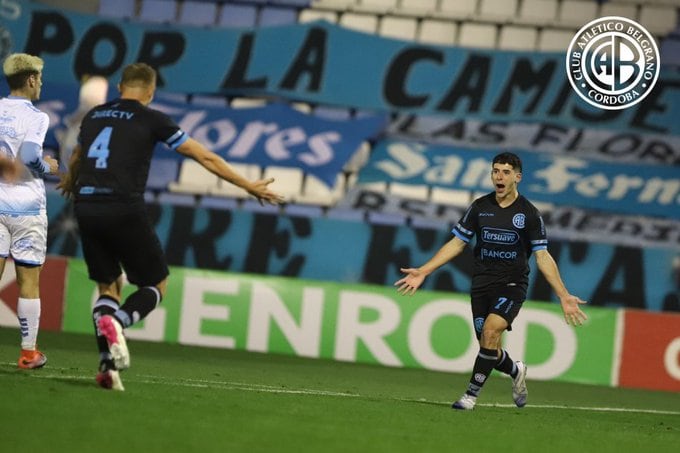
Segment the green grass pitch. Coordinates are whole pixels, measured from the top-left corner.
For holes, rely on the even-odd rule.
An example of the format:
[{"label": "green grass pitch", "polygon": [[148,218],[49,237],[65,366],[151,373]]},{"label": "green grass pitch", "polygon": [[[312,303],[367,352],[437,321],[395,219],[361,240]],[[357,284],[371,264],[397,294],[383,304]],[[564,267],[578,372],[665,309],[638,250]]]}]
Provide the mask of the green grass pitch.
[{"label": "green grass pitch", "polygon": [[677,452],[680,445],[680,394],[528,380],[529,402],[523,410],[513,407],[509,379],[493,374],[474,411],[461,412],[450,409],[450,403],[464,391],[469,376],[410,369],[402,369],[236,351],[170,345],[130,340],[131,368],[121,374],[126,392],[112,392],[98,388],[94,382],[97,360],[94,338],[86,335],[40,332],[40,345],[49,358],[44,369],[27,371],[17,369],[19,334],[17,329],[0,328],[0,444],[5,452],[344,452],[563,452]]}]

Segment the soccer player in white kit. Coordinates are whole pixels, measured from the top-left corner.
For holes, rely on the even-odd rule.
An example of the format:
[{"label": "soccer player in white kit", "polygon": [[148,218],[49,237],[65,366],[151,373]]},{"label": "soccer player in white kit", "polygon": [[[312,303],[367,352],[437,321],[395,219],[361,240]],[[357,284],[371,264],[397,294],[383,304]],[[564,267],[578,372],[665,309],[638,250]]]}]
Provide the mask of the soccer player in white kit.
[{"label": "soccer player in white kit", "polygon": [[21,53],[8,55],[3,64],[3,71],[10,89],[10,95],[0,100],[0,155],[5,160],[20,161],[23,165],[22,171],[10,178],[0,176],[0,277],[4,270],[6,261],[9,256],[13,258],[19,290],[17,310],[21,333],[21,354],[17,364],[19,368],[28,369],[41,368],[48,360],[36,347],[40,315],[39,277],[46,253],[47,226],[46,197],[43,175],[58,172],[58,161],[48,156],[42,157],[42,146],[49,124],[49,116],[32,105],[32,101],[39,99],[42,83],[43,60],[38,57]]}]

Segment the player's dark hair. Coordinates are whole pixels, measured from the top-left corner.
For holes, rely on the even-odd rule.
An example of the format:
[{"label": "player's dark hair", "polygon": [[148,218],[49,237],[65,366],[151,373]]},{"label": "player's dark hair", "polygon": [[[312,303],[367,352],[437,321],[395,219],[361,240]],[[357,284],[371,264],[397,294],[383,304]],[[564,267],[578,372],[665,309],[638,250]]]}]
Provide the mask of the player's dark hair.
[{"label": "player's dark hair", "polygon": [[511,165],[516,172],[521,173],[522,171],[522,163],[520,158],[516,154],[509,152],[504,152],[495,156],[493,160],[492,165],[497,163],[502,164],[507,164]]},{"label": "player's dark hair", "polygon": [[37,75],[41,72],[28,69],[27,71],[18,72],[10,76],[5,77],[10,90],[16,90],[21,89],[25,87],[30,76]]},{"label": "player's dark hair", "polygon": [[156,80],[156,72],[152,67],[145,63],[134,63],[124,67],[120,84],[123,85],[132,87],[137,86],[148,86],[154,84]]}]

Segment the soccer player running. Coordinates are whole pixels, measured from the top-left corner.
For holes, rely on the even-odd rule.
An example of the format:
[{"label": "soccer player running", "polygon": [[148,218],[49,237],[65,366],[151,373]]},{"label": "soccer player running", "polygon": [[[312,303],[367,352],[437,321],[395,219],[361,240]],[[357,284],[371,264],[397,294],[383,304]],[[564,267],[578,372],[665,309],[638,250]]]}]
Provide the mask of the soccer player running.
[{"label": "soccer player running", "polygon": [[[84,256],[90,278],[97,283],[99,295],[93,309],[93,318],[100,357],[99,370],[95,380],[105,389],[124,390],[118,371],[129,368],[130,360],[123,330],[146,317],[161,301],[165,293],[169,271],[160,242],[148,218],[143,198],[153,150],[156,143],[161,142],[183,155],[194,159],[207,169],[221,178],[242,188],[263,203],[279,204],[283,197],[267,188],[275,179],[249,181],[240,175],[220,157],[189,136],[166,114],[148,107],[156,90],[156,71],[145,63],[134,63],[124,68],[119,86],[120,97],[92,109],[82,120],[78,146],[73,151],[68,173],[63,176],[59,186],[65,195],[74,197],[75,214],[79,227]],[[128,281],[138,287],[119,307],[123,282],[122,269],[126,273]]]},{"label": "soccer player running", "polygon": [[517,191],[522,177],[522,162],[514,153],[505,152],[493,157],[491,176],[495,191],[475,200],[452,231],[454,237],[439,250],[429,261],[419,268],[401,268],[406,276],[394,283],[400,294],[413,295],[428,275],[460,254],[472,238],[476,235],[471,295],[471,304],[474,328],[480,347],[466,392],[451,406],[455,409],[469,410],[474,408],[478,396],[491,372],[495,369],[511,376],[513,398],[517,407],[525,407],[528,393],[526,385],[527,366],[521,361],[514,362],[501,345],[502,332],[511,329],[512,322],[519,312],[527,293],[529,268],[528,259],[533,251],[539,269],[559,297],[565,320],[568,324],[580,325],[588,318],[579,307],[584,301],[568,292],[560,276],[557,265],[547,249],[548,244],[544,223],[537,208]]},{"label": "soccer player running", "polygon": [[36,347],[41,309],[39,286],[40,271],[45,260],[47,231],[46,196],[43,175],[57,172],[59,162],[48,156],[43,157],[42,147],[49,124],[49,116],[32,105],[32,101],[38,100],[41,94],[43,61],[38,57],[21,53],[16,53],[8,56],[3,63],[3,71],[10,89],[10,95],[0,100],[0,146],[2,177],[0,181],[0,277],[3,273],[7,258],[11,255],[14,261],[17,282],[19,287],[17,310],[21,335],[21,351],[17,367],[24,369],[41,368],[48,359]]}]

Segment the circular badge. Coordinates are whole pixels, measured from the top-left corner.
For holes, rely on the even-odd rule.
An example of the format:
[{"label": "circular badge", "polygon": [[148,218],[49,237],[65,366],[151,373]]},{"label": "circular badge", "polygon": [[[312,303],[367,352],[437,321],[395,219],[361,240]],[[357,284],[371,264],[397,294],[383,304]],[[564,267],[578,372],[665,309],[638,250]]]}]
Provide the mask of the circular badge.
[{"label": "circular badge", "polygon": [[578,95],[591,105],[608,110],[620,110],[636,104],[641,101],[650,93],[658,78],[660,69],[659,51],[654,37],[641,25],[625,17],[610,16],[597,19],[584,26],[576,33],[569,46],[566,57],[566,68],[569,81]]},{"label": "circular badge", "polygon": [[513,225],[517,228],[522,230],[525,226],[525,218],[526,220],[525,214],[521,213],[520,213],[513,215],[512,221]]}]

